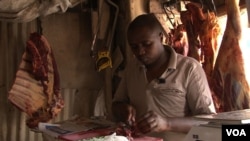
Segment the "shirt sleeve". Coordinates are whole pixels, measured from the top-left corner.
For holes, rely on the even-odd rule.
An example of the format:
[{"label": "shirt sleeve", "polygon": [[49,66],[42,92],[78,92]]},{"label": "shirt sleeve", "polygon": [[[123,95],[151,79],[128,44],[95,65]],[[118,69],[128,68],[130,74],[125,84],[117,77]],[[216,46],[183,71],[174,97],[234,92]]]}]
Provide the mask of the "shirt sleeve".
[{"label": "shirt sleeve", "polygon": [[193,115],[202,114],[211,114],[216,112],[215,109],[213,101],[211,92],[207,79],[206,75],[203,69],[200,64],[197,63],[197,64],[192,67],[194,68],[190,70],[190,75],[188,83],[187,97],[188,105]]}]

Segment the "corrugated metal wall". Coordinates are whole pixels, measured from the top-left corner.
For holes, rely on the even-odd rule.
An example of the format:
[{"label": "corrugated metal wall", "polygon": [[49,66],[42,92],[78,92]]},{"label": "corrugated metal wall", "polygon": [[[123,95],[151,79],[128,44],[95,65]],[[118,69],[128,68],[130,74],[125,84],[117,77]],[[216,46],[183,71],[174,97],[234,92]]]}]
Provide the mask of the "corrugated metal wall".
[{"label": "corrugated metal wall", "polygon": [[[91,28],[89,22],[91,20],[81,20],[90,18],[89,14],[75,13],[67,13],[63,14],[55,14],[42,19],[42,25],[44,29],[44,34],[53,48],[59,71],[61,78],[62,87],[61,91],[65,101],[65,108],[54,121],[59,121],[67,119],[73,115],[86,116],[91,116],[95,99],[102,84],[101,74],[100,74],[94,70],[94,64],[92,59],[89,55],[89,52],[91,40]],[[1,120],[0,129],[0,141],[42,141],[42,134],[31,131],[25,126],[26,115],[18,110],[7,100],[8,92],[11,87],[14,80],[16,71],[19,65],[20,60],[25,48],[26,42],[31,32],[37,31],[36,26],[36,20],[28,23],[9,23],[0,21],[0,122]]]},{"label": "corrugated metal wall", "polygon": [[28,37],[28,33],[36,30],[34,22],[27,23],[21,24],[23,23],[12,23],[0,22],[0,32],[1,30],[0,37],[0,63],[1,67],[0,74],[0,101],[1,99],[0,106],[1,125],[0,132],[0,140],[2,141],[37,140],[41,140],[40,135],[33,132],[31,132],[27,129],[25,125],[25,121],[26,115],[22,113],[16,109],[11,105],[7,99],[7,93],[12,83],[15,76],[15,72],[16,70],[25,47],[25,43]]}]

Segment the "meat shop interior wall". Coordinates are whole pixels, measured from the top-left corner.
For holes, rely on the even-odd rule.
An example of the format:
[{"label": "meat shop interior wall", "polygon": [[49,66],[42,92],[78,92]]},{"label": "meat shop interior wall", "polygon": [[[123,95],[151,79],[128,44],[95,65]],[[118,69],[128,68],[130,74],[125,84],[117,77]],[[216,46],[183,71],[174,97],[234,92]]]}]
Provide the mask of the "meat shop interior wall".
[{"label": "meat shop interior wall", "polygon": [[102,79],[101,73],[97,72],[95,68],[95,64],[94,60],[90,57],[90,51],[92,36],[92,32],[90,27],[90,17],[89,13],[67,13],[63,14],[52,15],[47,17],[43,19],[44,34],[48,39],[54,48],[54,52],[56,57],[60,74],[61,82],[61,88],[71,89],[75,89],[76,91],[74,100],[76,104],[71,110],[80,115],[90,116],[92,112],[93,108],[91,103],[93,103],[98,92],[102,85],[103,80]]}]

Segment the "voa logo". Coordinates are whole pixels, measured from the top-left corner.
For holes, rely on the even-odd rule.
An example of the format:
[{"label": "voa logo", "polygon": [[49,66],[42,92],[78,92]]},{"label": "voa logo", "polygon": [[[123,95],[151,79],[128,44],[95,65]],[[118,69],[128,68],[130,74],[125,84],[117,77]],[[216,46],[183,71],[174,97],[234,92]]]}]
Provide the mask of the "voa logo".
[{"label": "voa logo", "polygon": [[246,136],[246,133],[244,129],[226,129],[226,132],[228,136]]}]

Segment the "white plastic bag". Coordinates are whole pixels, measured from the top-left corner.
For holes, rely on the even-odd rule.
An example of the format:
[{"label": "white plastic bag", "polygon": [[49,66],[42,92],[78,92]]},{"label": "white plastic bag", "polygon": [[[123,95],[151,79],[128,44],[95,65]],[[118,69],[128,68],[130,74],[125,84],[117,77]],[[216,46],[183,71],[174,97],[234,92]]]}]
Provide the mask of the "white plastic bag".
[{"label": "white plastic bag", "polygon": [[46,16],[53,13],[59,12],[63,13],[64,11],[65,13],[68,8],[71,8],[75,6],[81,2],[84,2],[84,0],[0,0],[0,19],[1,21],[20,22],[27,22],[31,21],[36,18],[42,16]]}]

